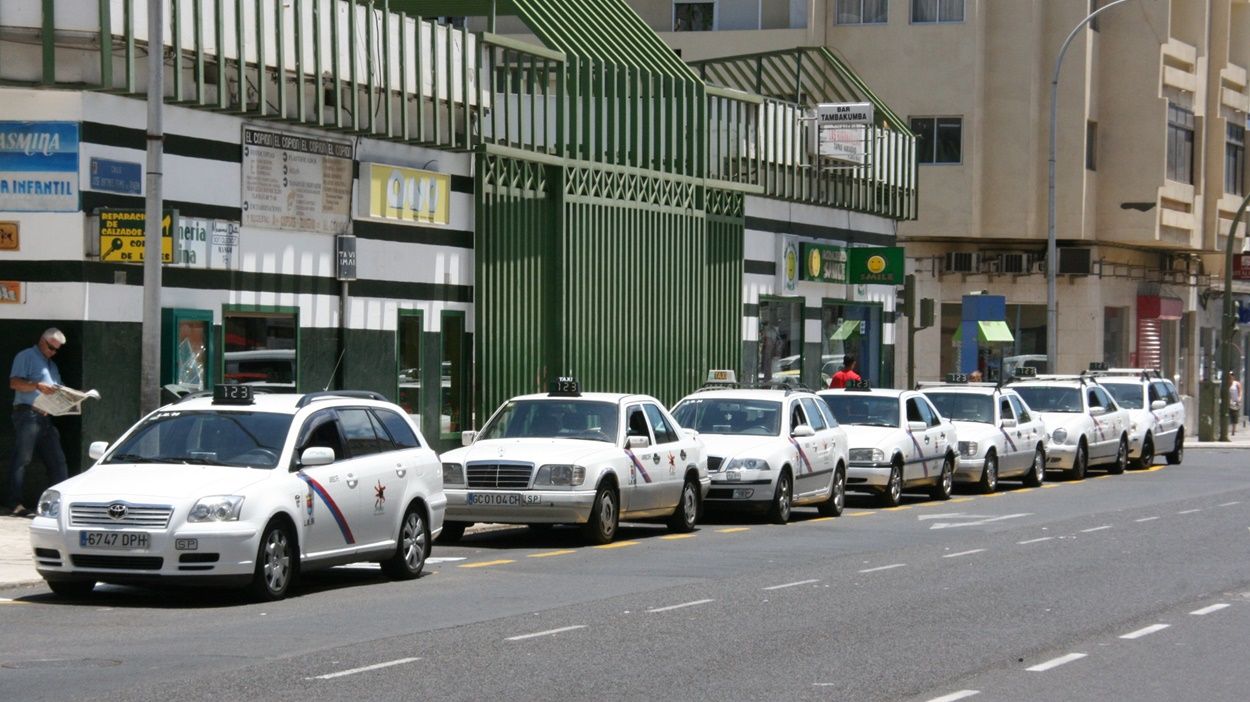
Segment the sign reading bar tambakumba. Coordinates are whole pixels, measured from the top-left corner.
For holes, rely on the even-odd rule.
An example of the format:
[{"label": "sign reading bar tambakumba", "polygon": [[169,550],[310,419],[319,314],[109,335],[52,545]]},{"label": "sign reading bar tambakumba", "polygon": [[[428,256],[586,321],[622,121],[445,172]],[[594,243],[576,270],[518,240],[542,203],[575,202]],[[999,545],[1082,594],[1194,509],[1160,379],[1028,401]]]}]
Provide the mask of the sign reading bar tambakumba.
[{"label": "sign reading bar tambakumba", "polygon": [[875,284],[898,285],[904,281],[904,256],[902,247],[862,247],[848,249],[848,284]]}]

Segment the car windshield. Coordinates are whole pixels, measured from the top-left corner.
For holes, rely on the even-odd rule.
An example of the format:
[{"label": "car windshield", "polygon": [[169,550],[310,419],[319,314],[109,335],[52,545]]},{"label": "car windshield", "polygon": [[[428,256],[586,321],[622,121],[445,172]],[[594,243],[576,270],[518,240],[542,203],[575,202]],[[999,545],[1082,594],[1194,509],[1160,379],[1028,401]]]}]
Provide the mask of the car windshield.
[{"label": "car windshield", "polygon": [[994,397],[990,395],[950,392],[925,392],[925,394],[942,416],[948,419],[959,421],[987,423],[994,423]]},{"label": "car windshield", "polygon": [[1078,413],[1083,412],[1080,389],[1074,388],[1039,386],[1014,386],[1015,390],[1032,410],[1043,412]]},{"label": "car windshield", "polygon": [[618,429],[618,406],[614,403],[598,401],[550,399],[508,401],[503,407],[481,431],[479,439],[542,438],[579,439],[615,443]]},{"label": "car windshield", "polygon": [[673,410],[674,417],[681,426],[707,434],[738,434],[778,436],[781,428],[781,406],[779,402],[771,401],[708,397],[690,399],[682,402]]},{"label": "car windshield", "polygon": [[897,397],[872,395],[850,392],[821,395],[839,423],[872,426],[899,427],[899,402]]},{"label": "car windshield", "polygon": [[1118,405],[1126,409],[1145,409],[1144,398],[1144,386],[1130,383],[1105,383],[1100,383],[1113,397]]},{"label": "car windshield", "polygon": [[164,411],[151,416],[129,436],[113,448],[103,462],[107,464],[140,463],[211,465],[270,469],[276,466],[292,421],[291,415],[259,412],[235,411]]}]

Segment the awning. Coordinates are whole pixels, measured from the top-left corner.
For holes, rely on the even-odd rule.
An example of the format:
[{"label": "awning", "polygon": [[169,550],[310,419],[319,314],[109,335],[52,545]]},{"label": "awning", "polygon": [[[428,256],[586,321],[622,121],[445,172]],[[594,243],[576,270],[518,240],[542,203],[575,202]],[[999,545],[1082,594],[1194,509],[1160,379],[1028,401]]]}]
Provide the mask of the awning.
[{"label": "awning", "polygon": [[861,320],[844,320],[836,331],[831,336],[831,341],[844,341],[854,334],[859,332]]},{"label": "awning", "polygon": [[[1005,321],[978,321],[978,340],[982,343],[1012,343],[1014,339],[1009,327]],[[962,339],[962,322],[955,330],[953,341],[957,343]]]}]

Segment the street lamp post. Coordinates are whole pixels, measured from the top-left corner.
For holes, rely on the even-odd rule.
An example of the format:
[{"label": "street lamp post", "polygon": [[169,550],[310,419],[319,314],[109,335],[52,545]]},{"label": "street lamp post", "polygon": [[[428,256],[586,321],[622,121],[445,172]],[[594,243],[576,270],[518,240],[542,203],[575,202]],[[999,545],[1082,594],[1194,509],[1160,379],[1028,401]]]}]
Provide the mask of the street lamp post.
[{"label": "street lamp post", "polygon": [[[161,296],[163,207],[162,202],[163,108],[164,31],[163,18],[164,0],[148,0],[148,53],[147,66],[148,76],[146,150],[147,159],[143,282],[144,294],[142,312],[140,395],[140,410],[144,415],[160,405]],[[177,222],[170,222],[171,229],[176,228]]]},{"label": "street lamp post", "polygon": [[1058,264],[1055,229],[1055,193],[1058,87],[1062,62],[1068,48],[1078,33],[1094,18],[1106,11],[1129,0],[1115,0],[1092,12],[1074,27],[1063,43],[1056,59],[1051,86],[1051,104],[1049,132],[1047,239],[1046,265],[1047,273],[1047,366],[1051,373],[1057,372],[1058,348],[1057,312],[1056,299],[1056,277]]},{"label": "street lamp post", "polygon": [[[1223,323],[1221,343],[1221,369],[1225,376],[1232,371],[1233,338],[1236,333],[1237,320],[1232,293],[1234,248],[1238,226],[1242,216],[1250,203],[1250,193],[1241,202],[1232,222],[1226,244],[1224,288]],[[1220,396],[1219,441],[1230,441],[1229,430],[1230,389],[1227,377],[1222,377],[1221,382]]]}]

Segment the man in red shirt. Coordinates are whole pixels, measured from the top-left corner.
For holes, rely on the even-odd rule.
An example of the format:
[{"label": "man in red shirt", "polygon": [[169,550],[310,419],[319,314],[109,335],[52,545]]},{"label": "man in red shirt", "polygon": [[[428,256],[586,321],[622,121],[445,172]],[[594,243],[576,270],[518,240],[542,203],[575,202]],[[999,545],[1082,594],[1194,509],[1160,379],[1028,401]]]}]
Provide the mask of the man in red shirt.
[{"label": "man in red shirt", "polygon": [[842,368],[833,375],[829,387],[833,389],[845,388],[849,381],[858,381],[862,380],[861,376],[856,372],[857,362],[853,355],[849,354],[845,356]]}]

